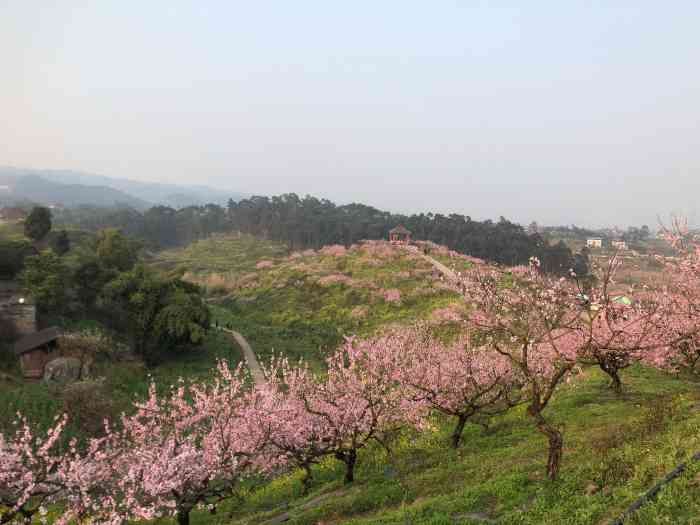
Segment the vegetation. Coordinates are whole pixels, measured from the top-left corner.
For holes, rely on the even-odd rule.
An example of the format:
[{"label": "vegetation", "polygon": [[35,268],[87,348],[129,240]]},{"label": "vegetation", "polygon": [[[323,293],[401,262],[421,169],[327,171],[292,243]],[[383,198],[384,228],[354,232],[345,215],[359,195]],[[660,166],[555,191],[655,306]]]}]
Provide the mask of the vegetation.
[{"label": "vegetation", "polygon": [[84,209],[62,213],[57,220],[92,230],[115,227],[131,237],[142,239],[152,248],[166,248],[185,244],[218,233],[242,232],[286,244],[292,250],[317,249],[325,245],[341,244],[347,247],[363,239],[386,239],[390,229],[401,223],[412,231],[415,239],[432,241],[462,253],[504,264],[513,265],[525,263],[531,256],[539,257],[546,271],[565,274],[573,263],[572,253],[564,243],[551,245],[538,234],[530,235],[520,226],[501,217],[498,222],[486,221],[473,221],[470,217],[459,215],[424,214],[408,216],[393,214],[360,204],[339,206],[329,201],[308,196],[302,199],[293,193],[275,197],[254,197],[236,202],[230,200],[226,208],[213,204],[176,209],[163,206],[156,206],[142,213],[131,209],[104,210],[98,209]]},{"label": "vegetation", "polygon": [[36,242],[41,240],[46,237],[50,230],[52,225],[51,220],[51,213],[48,208],[38,206],[33,208],[24,223],[24,230],[26,236]]},{"label": "vegetation", "polygon": [[[259,250],[268,256],[255,258],[241,250],[251,239],[239,235],[225,240],[232,264],[219,252],[214,272],[203,260],[197,270],[168,276],[139,264],[120,270],[104,253],[95,257],[97,275],[109,276],[96,295],[96,307],[113,313],[114,328],[131,335],[133,348],[153,364],[151,349],[208,341],[209,314],[197,284],[206,288],[216,322],[257,333],[274,326],[262,355],[279,355],[253,390],[241,370],[232,371],[223,362],[213,374],[193,375],[164,392],[160,377],[146,393],[143,379],[138,380],[139,399],[126,403],[127,416],[100,434],[88,417],[42,425],[48,433],[21,426],[19,433],[4,432],[0,476],[7,488],[4,519],[41,513],[46,504],[59,516],[108,521],[176,516],[180,524],[214,522],[206,510],[226,515],[225,522],[251,523],[281,514],[280,501],[292,501],[291,516],[295,523],[326,521],[354,523],[551,522],[590,523],[609,517],[660,473],[658,469],[688,458],[698,443],[693,382],[666,374],[685,358],[697,332],[698,250],[687,249],[682,234],[671,238],[688,257],[668,264],[671,284],[662,294],[646,289],[632,305],[615,302],[611,275],[597,275],[582,288],[576,279],[551,279],[534,257],[529,267],[499,268],[439,247],[425,246],[460,274],[457,282],[444,282],[417,250],[393,247],[382,240],[289,253],[273,244]],[[651,521],[668,518],[682,523],[695,512],[693,479],[698,469],[693,465],[666,500],[645,508]],[[100,412],[113,412],[107,391],[96,385],[62,395],[63,408],[80,414],[92,395]],[[608,393],[590,359],[609,375],[608,358],[627,351],[625,390]],[[71,431],[84,432],[77,448],[61,450]],[[164,265],[173,267],[193,253],[169,252]],[[542,474],[541,441],[539,431],[549,442],[546,476]],[[426,332],[401,325],[424,319]],[[647,457],[652,446],[659,447],[654,466]],[[610,416],[627,411],[623,424]],[[601,411],[589,412],[592,398]],[[342,338],[354,332],[362,338]]]}]

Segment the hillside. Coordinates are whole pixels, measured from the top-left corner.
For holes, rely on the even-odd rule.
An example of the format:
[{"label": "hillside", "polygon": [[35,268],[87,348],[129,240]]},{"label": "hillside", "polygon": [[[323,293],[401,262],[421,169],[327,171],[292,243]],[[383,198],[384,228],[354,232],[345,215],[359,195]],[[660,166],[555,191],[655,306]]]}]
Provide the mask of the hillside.
[{"label": "hillside", "polygon": [[[311,492],[302,494],[301,472],[295,472],[243,494],[241,502],[221,504],[215,517],[203,512],[193,515],[193,523],[398,525],[411,524],[601,524],[609,522],[640,494],[700,448],[700,392],[696,378],[671,375],[637,366],[624,372],[625,393],[618,397],[610,392],[605,376],[596,368],[588,368],[558,394],[548,412],[566,431],[562,478],[554,483],[545,480],[546,445],[520,408],[490,421],[488,428],[468,423],[462,445],[455,451],[447,446],[454,421],[440,415],[432,418],[432,431],[416,433],[407,429],[393,439],[390,453],[377,445],[363,451],[355,485],[343,486],[341,464],[329,457],[316,467]],[[458,332],[464,306],[422,258],[380,242],[288,253],[283,247],[244,236],[212,238],[160,255],[160,264],[185,272],[185,277],[206,287],[217,320],[244,333],[263,360],[274,352],[294,358],[303,357],[319,367],[325,352],[347,334],[368,335],[390,324],[425,319],[444,334]],[[627,522],[632,524],[695,523],[700,511],[700,464],[692,464],[688,471]],[[469,259],[434,246],[434,257],[459,271],[473,264]],[[399,290],[398,301],[388,301],[386,290]]]},{"label": "hillside", "polygon": [[[453,319],[459,316],[458,295],[443,284],[430,264],[419,257],[382,241],[365,242],[346,249],[341,246],[330,246],[323,249],[289,253],[287,249],[274,243],[264,243],[249,236],[221,236],[196,242],[184,249],[162,252],[154,264],[183,270],[185,279],[204,286],[208,293],[215,320],[224,325],[229,325],[244,334],[263,359],[270,357],[273,351],[294,358],[302,357],[318,363],[326,351],[340,343],[343,336],[368,334],[390,323],[410,322],[420,319]],[[466,258],[452,254],[462,264],[469,264]],[[448,260],[450,256],[435,254]]]},{"label": "hillside", "polygon": [[[624,394],[612,394],[606,377],[596,368],[586,367],[558,391],[546,413],[564,432],[564,456],[560,479],[553,483],[545,478],[546,441],[527,418],[524,406],[466,427],[461,446],[454,451],[448,445],[455,420],[434,414],[421,432],[405,428],[385,442],[387,449],[375,443],[361,450],[353,485],[344,485],[342,464],[328,456],[313,467],[314,477],[307,494],[302,491],[302,472],[294,471],[263,483],[245,482],[237,497],[219,504],[215,514],[203,509],[192,511],[192,525],[243,524],[349,525],[548,524],[596,525],[608,523],[645,490],[700,449],[700,391],[697,377],[670,374],[636,365],[623,372]],[[468,306],[418,250],[408,250],[380,240],[295,252],[282,245],[245,235],[218,235],[192,243],[186,247],[151,254],[149,265],[204,287],[215,325],[231,327],[244,335],[263,364],[273,355],[305,359],[322,375],[325,357],[348,336],[368,337],[387,327],[422,321],[447,340],[462,331]],[[163,389],[181,377],[190,380],[204,379],[219,358],[237,364],[241,359],[240,349],[220,332],[211,330],[200,350],[177,355],[152,369],[132,361],[98,361],[95,373],[104,376],[110,417],[128,409],[131,399],[144,397],[151,378]],[[662,523],[694,524],[700,514],[700,464],[696,463],[626,523],[640,525]],[[17,382],[3,383],[0,392],[0,412],[13,413],[18,409],[42,425],[48,425],[56,413],[72,405],[65,398],[42,385]],[[429,243],[423,245],[432,258],[459,273],[482,262]],[[67,323],[69,329],[93,328],[100,323],[89,319]],[[174,522],[163,518],[156,522],[164,525]],[[69,427],[79,435],[81,427]]]},{"label": "hillside", "polygon": [[[244,198],[243,194],[216,189],[201,185],[182,185],[144,182],[65,170],[36,170],[0,167],[0,185],[7,184],[2,182],[3,178],[19,179],[24,178],[40,178],[44,186],[50,187],[51,183],[69,186],[80,196],[79,204],[88,204],[96,206],[109,206],[104,203],[125,203],[138,209],[143,209],[155,205],[164,205],[177,208],[195,205],[203,205],[209,203],[226,204],[229,198],[236,200]],[[102,199],[93,193],[96,186],[108,194]],[[66,206],[75,206],[67,201],[60,203]],[[35,180],[36,192],[42,191]]]},{"label": "hillside", "polygon": [[149,207],[150,203],[119,190],[106,186],[78,184],[65,184],[52,181],[36,175],[13,176],[4,174],[0,170],[0,185],[7,187],[0,194],[0,202],[5,204],[26,203],[33,203],[66,207],[75,207],[86,205],[102,207],[125,206],[140,209],[145,209]]}]

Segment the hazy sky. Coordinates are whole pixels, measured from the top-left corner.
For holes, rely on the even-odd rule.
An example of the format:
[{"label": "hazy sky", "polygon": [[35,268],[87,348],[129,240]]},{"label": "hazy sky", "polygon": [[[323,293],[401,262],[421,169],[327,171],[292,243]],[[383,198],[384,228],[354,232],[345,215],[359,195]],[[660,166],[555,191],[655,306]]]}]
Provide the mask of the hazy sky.
[{"label": "hazy sky", "polygon": [[696,213],[700,183],[700,7],[699,1],[516,1],[328,1],[162,1],[154,0],[72,1],[0,0],[0,166],[74,169],[139,180],[202,183],[258,194],[310,193],[343,202],[356,200],[395,211],[453,211],[481,218],[505,215],[521,222],[639,225],[671,211]]}]

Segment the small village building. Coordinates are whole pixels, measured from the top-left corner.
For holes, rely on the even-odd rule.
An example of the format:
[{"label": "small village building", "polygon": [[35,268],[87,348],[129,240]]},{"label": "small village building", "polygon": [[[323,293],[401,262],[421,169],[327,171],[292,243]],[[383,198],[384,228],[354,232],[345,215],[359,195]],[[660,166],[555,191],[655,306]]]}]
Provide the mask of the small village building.
[{"label": "small village building", "polygon": [[389,231],[389,241],[393,244],[409,244],[411,240],[411,232],[403,226],[399,225]]},{"label": "small village building", "polygon": [[27,212],[21,208],[15,207],[5,207],[0,209],[0,220],[11,221],[24,221],[28,216]]},{"label": "small village building", "polygon": [[621,239],[619,239],[611,241],[611,244],[614,249],[621,250],[626,250],[627,246],[625,241]]},{"label": "small village building", "polygon": [[587,247],[592,248],[602,248],[603,242],[601,238],[588,238],[586,242]]},{"label": "small village building", "polygon": [[15,354],[19,357],[24,378],[27,379],[40,379],[43,377],[45,365],[55,357],[55,351],[57,346],[57,342],[60,332],[58,328],[54,327],[36,332],[21,339],[15,345]]}]

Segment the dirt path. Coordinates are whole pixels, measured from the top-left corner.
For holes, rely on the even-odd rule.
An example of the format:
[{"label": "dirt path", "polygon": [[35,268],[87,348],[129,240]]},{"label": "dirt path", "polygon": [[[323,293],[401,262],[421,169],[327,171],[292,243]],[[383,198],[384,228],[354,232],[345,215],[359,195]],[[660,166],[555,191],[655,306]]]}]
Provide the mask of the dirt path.
[{"label": "dirt path", "polygon": [[455,272],[443,264],[428,255],[419,252],[420,256],[431,264],[449,280],[458,283],[459,279]]},{"label": "dirt path", "polygon": [[244,337],[239,332],[225,328],[219,326],[219,329],[236,342],[241,349],[246,362],[254,382],[257,385],[262,385],[265,381],[265,377],[262,369],[250,345]]}]

